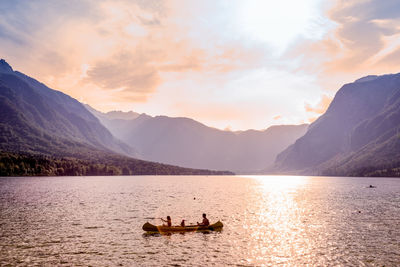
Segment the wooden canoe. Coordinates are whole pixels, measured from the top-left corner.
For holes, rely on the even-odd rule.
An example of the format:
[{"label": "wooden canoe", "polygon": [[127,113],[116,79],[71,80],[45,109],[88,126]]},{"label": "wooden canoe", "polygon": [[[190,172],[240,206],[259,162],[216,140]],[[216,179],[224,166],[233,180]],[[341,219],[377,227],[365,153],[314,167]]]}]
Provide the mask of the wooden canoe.
[{"label": "wooden canoe", "polygon": [[172,227],[162,225],[158,226],[151,224],[147,222],[143,225],[142,229],[147,232],[169,233],[172,232],[186,232],[207,231],[215,231],[222,230],[223,226],[222,222],[219,221],[215,223],[208,226],[190,225],[182,227],[183,226],[170,226]]}]

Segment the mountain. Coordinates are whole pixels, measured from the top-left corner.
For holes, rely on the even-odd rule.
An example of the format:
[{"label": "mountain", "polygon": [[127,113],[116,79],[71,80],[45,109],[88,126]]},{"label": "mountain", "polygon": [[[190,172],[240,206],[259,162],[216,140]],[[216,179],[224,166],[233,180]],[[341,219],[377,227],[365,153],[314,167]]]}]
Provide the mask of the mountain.
[{"label": "mountain", "polygon": [[112,111],[105,113],[100,112],[90,106],[91,105],[84,104],[85,108],[87,109],[98,118],[102,121],[105,120],[105,121],[112,120],[131,120],[135,119],[141,115],[141,114],[131,111],[127,112],[117,111]]},{"label": "mountain", "polygon": [[311,124],[306,134],[277,156],[275,164],[275,170],[293,173],[356,176],[391,176],[400,174],[400,122],[400,73],[380,76],[368,76],[343,86],[338,92],[327,110],[318,120]]},{"label": "mountain", "polygon": [[199,173],[208,174],[212,173],[198,170],[192,170],[134,159],[126,156],[135,156],[139,155],[131,148],[117,139],[101,124],[99,120],[78,101],[63,93],[49,88],[36,80],[13,69],[5,60],[0,60],[0,175],[61,175],[94,174],[175,174],[179,173],[190,174]]},{"label": "mountain", "polygon": [[158,116],[154,117],[143,114],[134,119],[117,119],[87,107],[115,136],[137,149],[143,159],[193,168],[201,168],[223,170],[231,170],[237,172],[253,172],[261,170],[273,163],[276,155],[305,133],[308,125],[290,125],[274,126],[262,131],[251,130],[234,132],[215,129],[188,118],[175,118],[164,116]]},{"label": "mountain", "polygon": [[[25,75],[17,71],[14,72],[7,62],[0,60],[0,101],[2,111],[0,117],[0,128],[2,132],[2,137],[7,136],[13,139],[8,142],[0,142],[0,148],[10,150],[24,150],[37,149],[42,150],[41,144],[57,140],[66,140],[83,144],[103,150],[134,156],[138,155],[125,144],[115,138],[81,103],[67,95],[55,90],[49,88],[36,80]],[[35,140],[33,143],[25,139],[28,137]],[[61,153],[56,145],[56,154]]]}]

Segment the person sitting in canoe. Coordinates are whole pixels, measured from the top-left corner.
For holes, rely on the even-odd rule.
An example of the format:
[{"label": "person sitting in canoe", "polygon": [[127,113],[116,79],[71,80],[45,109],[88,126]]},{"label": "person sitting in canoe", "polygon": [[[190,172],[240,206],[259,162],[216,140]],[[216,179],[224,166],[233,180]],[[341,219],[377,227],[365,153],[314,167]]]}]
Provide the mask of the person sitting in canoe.
[{"label": "person sitting in canoe", "polygon": [[179,226],[185,227],[185,222],[184,218],[181,222],[181,225]]},{"label": "person sitting in canoe", "polygon": [[201,226],[209,226],[209,224],[210,224],[208,219],[206,218],[206,214],[204,213],[201,215],[203,216],[203,220],[202,223],[197,222],[198,225]]},{"label": "person sitting in canoe", "polygon": [[167,226],[171,227],[172,225],[172,221],[170,216],[167,216],[167,220],[165,220],[161,218],[160,218],[163,222],[167,222]]}]

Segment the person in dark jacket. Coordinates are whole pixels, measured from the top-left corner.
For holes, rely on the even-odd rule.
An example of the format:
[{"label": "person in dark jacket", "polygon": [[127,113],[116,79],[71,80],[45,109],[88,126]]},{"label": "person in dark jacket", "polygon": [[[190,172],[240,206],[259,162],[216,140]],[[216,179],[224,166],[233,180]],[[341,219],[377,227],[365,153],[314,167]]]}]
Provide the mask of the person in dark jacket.
[{"label": "person in dark jacket", "polygon": [[203,218],[202,223],[197,222],[198,225],[203,226],[208,226],[210,224],[208,218],[207,220],[206,215],[204,212],[202,215]]}]

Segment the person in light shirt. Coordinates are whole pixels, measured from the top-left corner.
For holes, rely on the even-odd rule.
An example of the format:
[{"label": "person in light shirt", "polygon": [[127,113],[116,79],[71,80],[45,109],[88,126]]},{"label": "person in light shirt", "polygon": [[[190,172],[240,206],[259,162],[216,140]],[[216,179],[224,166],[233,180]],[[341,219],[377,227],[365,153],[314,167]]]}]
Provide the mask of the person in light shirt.
[{"label": "person in light shirt", "polygon": [[167,220],[165,220],[161,218],[160,218],[163,222],[167,222],[167,226],[171,227],[172,225],[172,221],[170,216],[167,216]]}]

